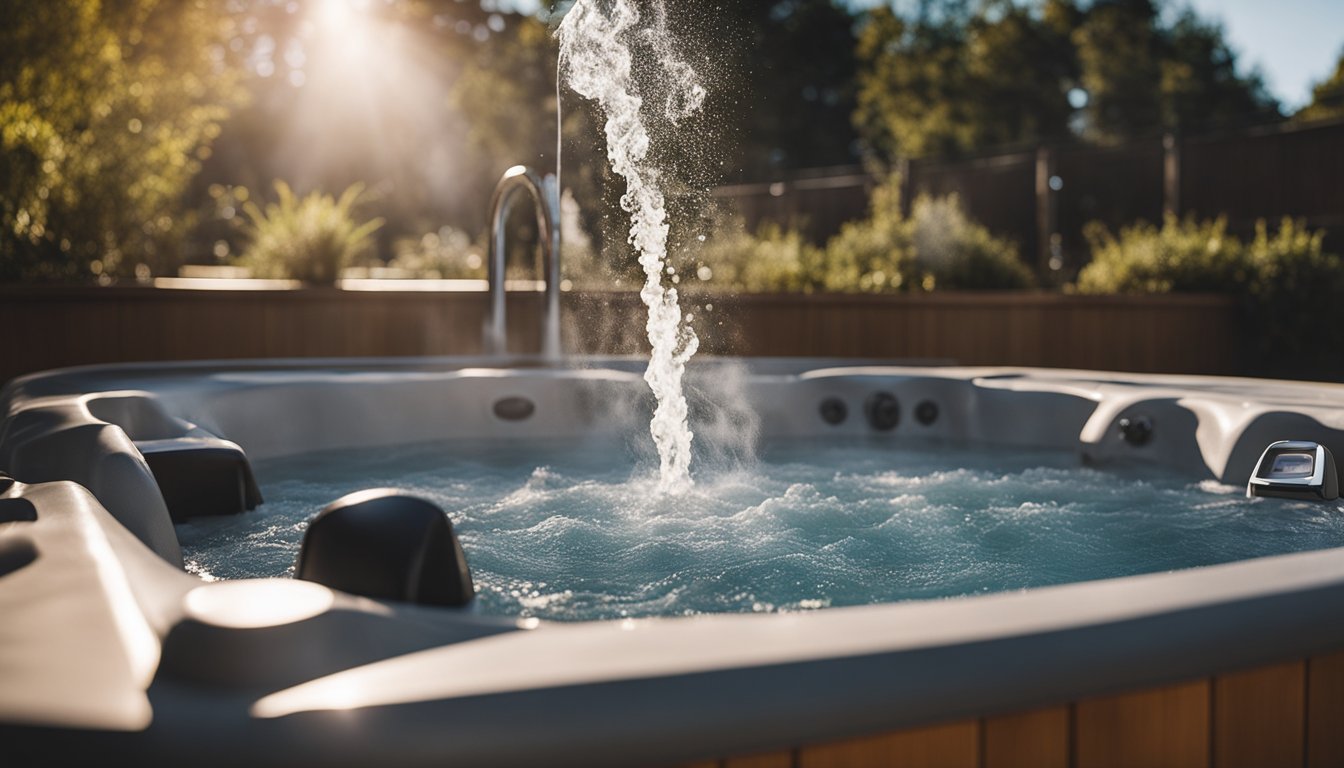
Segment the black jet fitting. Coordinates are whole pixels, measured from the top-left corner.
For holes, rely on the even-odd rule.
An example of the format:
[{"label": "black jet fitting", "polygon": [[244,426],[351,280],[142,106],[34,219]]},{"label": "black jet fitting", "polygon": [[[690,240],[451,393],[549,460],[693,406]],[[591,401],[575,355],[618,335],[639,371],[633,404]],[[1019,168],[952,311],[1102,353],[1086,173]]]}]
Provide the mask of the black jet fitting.
[{"label": "black jet fitting", "polygon": [[880,431],[889,431],[893,429],[899,424],[900,416],[899,402],[894,395],[886,392],[878,392],[871,395],[865,402],[865,415],[871,427]]},{"label": "black jet fitting", "polygon": [[923,426],[930,426],[936,421],[939,415],[939,407],[935,402],[928,400],[924,400],[917,404],[914,412],[916,420]]},{"label": "black jet fitting", "polygon": [[1121,435],[1127,444],[1137,447],[1145,445],[1151,440],[1153,430],[1152,420],[1145,416],[1122,417],[1117,423]]},{"label": "black jet fitting", "polygon": [[525,397],[517,396],[503,398],[494,402],[492,409],[495,416],[503,420],[512,421],[520,421],[528,419],[534,414],[536,407],[533,401]]},{"label": "black jet fitting", "polygon": [[843,400],[835,397],[825,398],[820,404],[819,409],[820,415],[824,422],[834,426],[843,423],[847,418],[848,410]]}]

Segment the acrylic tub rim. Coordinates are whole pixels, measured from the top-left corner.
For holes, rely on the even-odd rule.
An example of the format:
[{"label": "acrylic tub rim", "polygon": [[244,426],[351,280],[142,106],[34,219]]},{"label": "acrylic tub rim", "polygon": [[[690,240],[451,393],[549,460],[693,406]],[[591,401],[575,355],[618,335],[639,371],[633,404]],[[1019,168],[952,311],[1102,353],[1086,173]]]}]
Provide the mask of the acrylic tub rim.
[{"label": "acrylic tub rim", "polygon": [[[950,600],[834,608],[807,614],[737,615],[554,624],[525,621],[519,631],[469,617],[398,608],[393,619],[456,626],[475,640],[427,648],[306,683],[248,688],[246,716],[236,713],[204,731],[172,713],[239,695],[162,677],[148,686],[152,722],[134,743],[151,756],[194,738],[226,745],[232,757],[266,762],[274,749],[302,748],[307,755],[340,762],[361,755],[415,764],[423,744],[443,742],[442,754],[482,764],[508,764],[569,751],[592,763],[616,765],[654,753],[673,761],[782,745],[845,737],[955,717],[1012,710],[1135,686],[1169,682],[1344,646],[1344,549],[1329,549],[1181,571]],[[147,627],[160,639],[185,617],[179,607],[196,582],[167,568],[87,498],[52,532],[52,542],[97,528],[111,545]],[[1063,387],[1104,380],[1126,387],[1265,386],[1268,391],[1334,396],[1342,389],[1331,385],[1020,369],[973,369],[983,376],[1023,376]],[[324,367],[431,368],[484,360],[223,361],[177,365],[103,366],[59,372],[57,378],[161,371],[193,374],[220,367],[318,370]],[[39,744],[18,696],[0,694],[0,728],[17,728],[22,743]],[[500,721],[504,712],[548,712],[524,745],[506,737]],[[80,497],[81,489],[59,485],[10,489],[38,499],[39,518],[53,497]],[[40,722],[79,743],[89,734],[57,708]],[[380,734],[362,748],[336,726],[353,718]],[[588,363],[638,370],[637,360],[592,359]],[[5,400],[53,375],[17,380]],[[0,578],[0,609],[23,602],[14,597]],[[758,364],[808,368],[813,360]],[[601,744],[592,739],[594,722],[605,723]],[[384,610],[358,601],[347,612]],[[149,572],[166,586],[140,585]],[[694,746],[678,735],[699,733]]]}]

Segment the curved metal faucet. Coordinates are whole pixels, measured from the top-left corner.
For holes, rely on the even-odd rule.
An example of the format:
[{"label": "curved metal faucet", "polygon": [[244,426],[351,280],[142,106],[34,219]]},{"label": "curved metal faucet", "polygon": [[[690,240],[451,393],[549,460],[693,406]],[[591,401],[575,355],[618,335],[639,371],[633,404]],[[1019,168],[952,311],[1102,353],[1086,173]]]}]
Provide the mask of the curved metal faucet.
[{"label": "curved metal faucet", "polygon": [[560,353],[559,304],[560,247],[561,243],[559,193],[556,177],[550,174],[543,178],[535,170],[519,165],[506,170],[491,198],[491,237],[488,258],[488,274],[490,298],[489,315],[485,331],[485,347],[489,354],[504,354],[506,350],[505,265],[506,222],[513,203],[520,191],[528,191],[532,197],[536,213],[545,295],[541,351],[544,357],[558,357]]}]

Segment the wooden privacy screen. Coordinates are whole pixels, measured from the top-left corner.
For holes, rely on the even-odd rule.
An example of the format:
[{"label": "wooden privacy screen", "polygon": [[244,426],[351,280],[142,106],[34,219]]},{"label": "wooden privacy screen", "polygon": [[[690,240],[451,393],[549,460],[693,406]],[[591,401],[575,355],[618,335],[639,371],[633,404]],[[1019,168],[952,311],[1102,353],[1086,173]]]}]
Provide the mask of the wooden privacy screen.
[{"label": "wooden privacy screen", "polygon": [[1321,768],[1344,765],[1344,651],[1156,688],[1083,699],[1031,712],[958,721],[832,743],[804,745],[776,752],[698,763],[686,768],[1146,768]]},{"label": "wooden privacy screen", "polygon": [[[687,294],[682,300],[707,354],[937,360],[970,365],[1040,366],[1165,373],[1240,374],[1246,361],[1239,347],[1238,303],[1227,297],[1191,296],[1086,297],[1025,293],[946,294],[916,296]],[[206,359],[452,355],[479,354],[488,301],[484,293],[372,292],[319,289],[288,291],[207,291],[166,289],[0,286],[0,380],[51,368],[104,363]],[[646,351],[643,305],[634,293],[574,293],[562,297],[565,350],[589,354],[638,354]],[[528,353],[539,349],[540,294],[509,294],[509,350]]]}]

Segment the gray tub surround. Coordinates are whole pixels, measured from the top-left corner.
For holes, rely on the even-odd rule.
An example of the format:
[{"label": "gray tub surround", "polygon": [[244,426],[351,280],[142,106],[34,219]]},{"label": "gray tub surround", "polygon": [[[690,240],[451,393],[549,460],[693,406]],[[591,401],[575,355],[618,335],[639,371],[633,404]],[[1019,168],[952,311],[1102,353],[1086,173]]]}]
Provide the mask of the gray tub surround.
[{"label": "gray tub surround", "polygon": [[[0,520],[0,739],[8,756],[53,761],[112,755],[130,762],[363,765],[661,764],[853,736],[945,719],[1017,710],[1098,693],[1174,681],[1344,647],[1344,548],[1171,572],[984,596],[765,615],[723,615],[558,624],[369,600],[306,582],[278,579],[206,583],[183,571],[170,511],[144,456],[157,450],[241,452],[255,460],[324,449],[449,439],[635,434],[645,426],[649,406],[638,360],[592,358],[552,367],[534,360],[421,359],[240,362],[71,369],[16,380],[0,397]],[[1161,462],[1198,478],[1243,485],[1265,446],[1279,439],[1313,440],[1344,456],[1344,389],[1336,385],[1049,370],[859,366],[831,360],[708,360],[690,371],[692,407],[729,420],[747,415],[762,440],[804,440],[821,436],[907,443],[924,440],[1074,449],[1087,462]],[[864,414],[874,393],[887,393],[900,405],[895,428],[879,430]],[[219,477],[237,478],[238,504],[248,503],[246,476],[226,461]],[[820,403],[840,399],[848,417],[832,425]],[[914,411],[923,402],[935,403],[938,417],[926,423]]]}]

